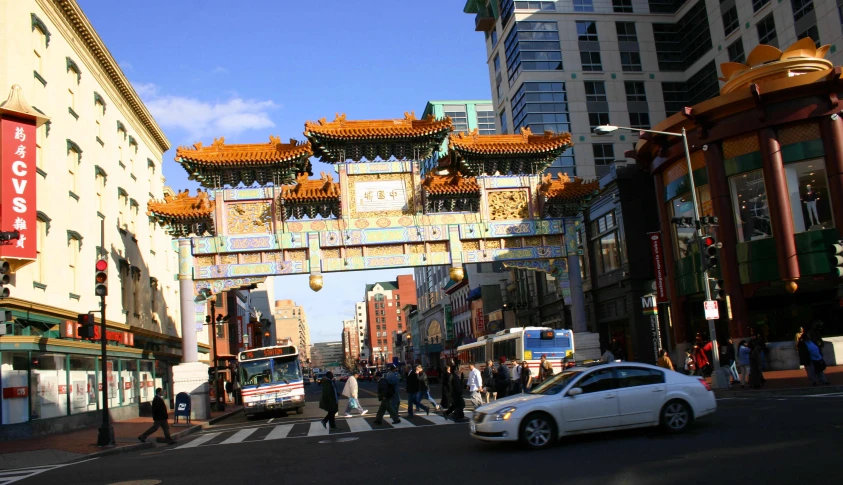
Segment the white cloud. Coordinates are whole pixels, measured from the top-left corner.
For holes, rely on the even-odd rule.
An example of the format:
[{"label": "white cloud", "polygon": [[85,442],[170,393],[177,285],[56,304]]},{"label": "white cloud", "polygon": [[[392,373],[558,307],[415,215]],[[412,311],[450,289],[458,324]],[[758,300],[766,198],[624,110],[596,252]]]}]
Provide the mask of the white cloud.
[{"label": "white cloud", "polygon": [[275,126],[268,112],[280,106],[270,100],[253,100],[234,95],[229,100],[208,102],[191,97],[160,95],[157,85],[140,83],[134,85],[135,89],[142,98],[155,119],[162,127],[179,130],[185,133],[190,140],[198,141],[220,136],[233,136],[249,130],[264,130]]},{"label": "white cloud", "polygon": [[120,67],[123,71],[133,71],[133,65],[127,61],[122,61],[118,63]]}]

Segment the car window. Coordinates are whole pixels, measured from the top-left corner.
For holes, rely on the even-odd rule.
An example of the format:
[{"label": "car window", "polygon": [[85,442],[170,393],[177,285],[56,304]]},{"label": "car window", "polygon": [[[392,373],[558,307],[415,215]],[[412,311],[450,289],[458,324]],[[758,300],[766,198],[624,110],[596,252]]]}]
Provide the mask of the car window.
[{"label": "car window", "polygon": [[609,368],[605,368],[594,371],[583,378],[576,386],[582,388],[583,394],[605,391],[613,389],[615,387],[614,380],[613,369]]},{"label": "car window", "polygon": [[618,387],[621,388],[643,386],[657,384],[663,384],[665,381],[664,373],[660,370],[631,367],[621,367],[616,369],[618,374]]}]

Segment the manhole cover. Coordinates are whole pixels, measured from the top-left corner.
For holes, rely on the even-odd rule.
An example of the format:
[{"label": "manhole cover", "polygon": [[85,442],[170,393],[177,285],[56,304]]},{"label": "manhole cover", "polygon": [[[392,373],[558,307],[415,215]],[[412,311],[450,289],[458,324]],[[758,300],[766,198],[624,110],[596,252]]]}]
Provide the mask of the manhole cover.
[{"label": "manhole cover", "polygon": [[148,479],[143,480],[132,480],[112,483],[107,485],[156,485],[161,483],[161,480]]}]

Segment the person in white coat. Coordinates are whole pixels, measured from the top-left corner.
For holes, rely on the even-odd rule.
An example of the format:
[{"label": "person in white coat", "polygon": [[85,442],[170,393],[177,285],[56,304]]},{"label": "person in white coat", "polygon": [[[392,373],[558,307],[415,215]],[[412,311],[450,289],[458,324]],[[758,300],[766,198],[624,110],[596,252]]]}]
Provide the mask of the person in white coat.
[{"label": "person in white coat", "polygon": [[469,364],[470,371],[468,379],[468,385],[470,393],[470,401],[475,405],[475,409],[483,405],[483,399],[482,395],[483,389],[482,377],[480,371],[475,366],[473,362]]},{"label": "person in white coat", "polygon": [[349,399],[343,416],[344,417],[348,418],[352,417],[351,411],[356,409],[361,416],[367,414],[367,410],[363,409],[358,400],[358,387],[357,376],[359,375],[359,371],[355,369],[346,382],[342,392],[342,395]]}]

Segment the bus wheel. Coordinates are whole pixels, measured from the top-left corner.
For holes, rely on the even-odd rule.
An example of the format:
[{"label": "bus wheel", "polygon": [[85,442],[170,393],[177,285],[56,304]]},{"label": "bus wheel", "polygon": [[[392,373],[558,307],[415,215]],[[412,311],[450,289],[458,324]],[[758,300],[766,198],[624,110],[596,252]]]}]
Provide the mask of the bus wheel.
[{"label": "bus wheel", "polygon": [[303,414],[304,412],[304,407],[298,407],[300,408],[296,408],[296,414]]}]

